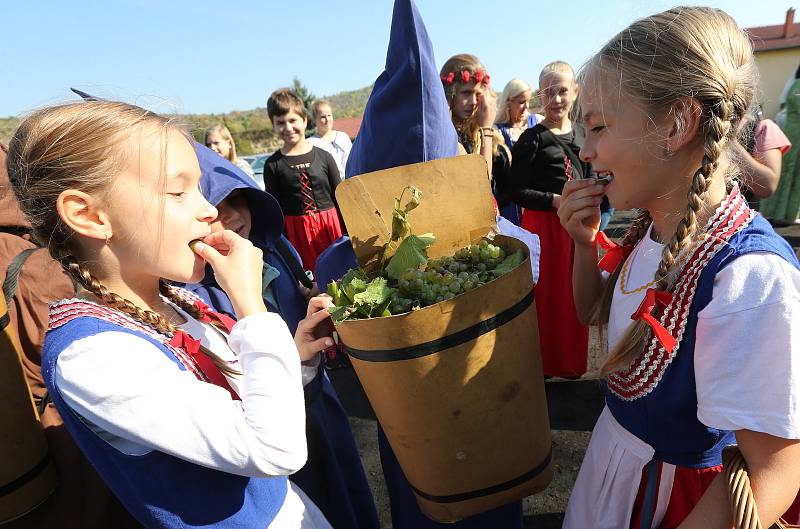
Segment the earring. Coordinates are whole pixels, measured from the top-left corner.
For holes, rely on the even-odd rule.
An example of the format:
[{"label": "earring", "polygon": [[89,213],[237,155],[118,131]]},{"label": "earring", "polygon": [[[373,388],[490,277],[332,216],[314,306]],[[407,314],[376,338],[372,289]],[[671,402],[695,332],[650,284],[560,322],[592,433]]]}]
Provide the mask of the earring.
[{"label": "earring", "polygon": [[668,144],[667,144],[665,149],[665,153],[666,157],[671,157],[675,154],[674,153],[670,145]]},{"label": "earring", "polygon": [[108,245],[111,237],[111,235],[107,233],[105,235],[105,244]]}]

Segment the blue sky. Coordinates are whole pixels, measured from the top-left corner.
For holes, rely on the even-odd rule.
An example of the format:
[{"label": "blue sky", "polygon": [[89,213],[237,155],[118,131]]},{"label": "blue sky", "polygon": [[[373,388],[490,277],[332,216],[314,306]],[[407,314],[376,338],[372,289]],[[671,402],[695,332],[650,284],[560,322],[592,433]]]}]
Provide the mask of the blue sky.
[{"label": "blue sky", "polygon": [[[297,0],[293,1],[255,0],[84,0],[80,1],[48,0],[4,1],[0,9],[3,24],[0,54],[0,116],[18,115],[39,106],[71,99],[70,85],[96,94],[138,103],[163,112],[215,113],[264,106],[269,93],[298,76],[318,97],[365,86],[373,82],[383,68],[392,10],[392,0]],[[534,81],[543,65],[558,58],[579,65],[618,31],[636,18],[672,7],[678,0],[573,0],[563,1],[499,0],[417,0],[417,4],[433,42],[438,65],[454,53],[471,52],[481,57],[499,91],[512,76]],[[782,24],[790,0],[720,0],[712,5],[725,9],[744,27]]]}]

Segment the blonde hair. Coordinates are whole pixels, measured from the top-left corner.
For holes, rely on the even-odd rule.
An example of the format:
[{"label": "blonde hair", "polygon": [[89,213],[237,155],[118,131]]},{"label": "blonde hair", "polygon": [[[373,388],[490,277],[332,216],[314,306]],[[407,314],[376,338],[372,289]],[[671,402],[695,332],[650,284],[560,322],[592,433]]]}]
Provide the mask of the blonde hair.
[{"label": "blonde hair", "polygon": [[[449,58],[441,68],[440,77],[444,77],[451,72],[456,73],[453,84],[448,84],[443,81],[443,86],[448,105],[451,111],[451,118],[457,130],[471,140],[475,146],[475,152],[480,152],[482,142],[478,125],[474,115],[460,123],[454,123],[452,111],[452,104],[457,88],[465,84],[458,73],[467,70],[471,75],[470,85],[474,83],[474,74],[479,70],[486,74],[485,68],[476,56],[469,54],[459,54]],[[499,132],[495,130],[493,144],[493,156],[497,156],[498,145],[505,143]]]},{"label": "blonde hair", "polygon": [[546,64],[541,71],[539,77],[539,88],[542,89],[542,81],[544,77],[550,74],[556,74],[563,75],[568,74],[574,78],[574,71],[571,65],[564,61],[557,60]]},{"label": "blonde hair", "polygon": [[510,114],[508,108],[508,101],[526,92],[532,92],[532,89],[528,83],[523,80],[514,78],[506,84],[502,93],[498,101],[498,109],[495,121],[495,124],[504,124],[510,122]]},{"label": "blonde hair", "polygon": [[316,119],[319,108],[323,106],[328,106],[331,110],[332,111],[332,106],[328,100],[323,99],[319,99],[314,102],[312,106],[313,110],[313,118]]},{"label": "blonde hair", "polygon": [[[80,250],[72,231],[63,221],[56,210],[59,194],[68,189],[75,189],[90,194],[102,194],[111,186],[124,161],[124,144],[133,129],[149,125],[162,131],[162,159],[166,153],[166,133],[171,130],[179,131],[189,141],[188,133],[172,120],[135,106],[119,102],[88,101],[48,107],[34,112],[22,121],[10,140],[8,151],[8,171],[13,190],[23,212],[31,225],[33,238],[45,247],[75,281],[106,305],[128,315],[163,334],[172,335],[177,328],[158,312],[140,308],[132,302],[108,290],[91,272],[91,266],[80,261]],[[161,294],[197,319],[202,315],[198,310],[162,279],[159,286]],[[236,373],[225,362],[209,351],[201,348],[224,373]]]},{"label": "blonde hair", "polygon": [[227,158],[229,161],[235,164],[238,158],[237,158],[235,142],[228,128],[220,123],[206,129],[204,136],[204,144],[208,147],[209,134],[215,134],[221,136],[224,140],[229,142],[230,148]]},{"label": "blonde hair", "polygon": [[[678,7],[637,21],[610,40],[582,71],[581,80],[594,71],[602,74],[617,83],[622,93],[636,100],[652,112],[672,113],[674,104],[690,98],[699,104],[702,111],[700,134],[703,139],[703,156],[700,167],[692,177],[684,215],[662,252],[662,258],[654,278],[659,290],[668,291],[675,276],[677,255],[699,237],[697,216],[705,206],[705,196],[725,150],[734,142],[738,124],[750,107],[756,84],[756,74],[750,40],[729,15],[719,9],[700,7]],[[607,374],[628,366],[640,353],[650,330],[644,322],[638,321],[631,325],[604,364],[602,371]],[[621,264],[608,280],[595,312],[595,323],[605,324],[608,320],[613,292],[620,272]],[[644,236],[652,220],[648,211],[641,211],[623,238],[624,244],[634,245]]]}]

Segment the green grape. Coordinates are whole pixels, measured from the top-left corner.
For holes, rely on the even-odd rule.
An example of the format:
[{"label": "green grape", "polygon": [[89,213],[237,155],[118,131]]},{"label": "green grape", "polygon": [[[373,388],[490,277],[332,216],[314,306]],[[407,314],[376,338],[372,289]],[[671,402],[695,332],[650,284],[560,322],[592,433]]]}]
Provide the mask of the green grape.
[{"label": "green grape", "polygon": [[469,273],[465,271],[463,271],[459,273],[457,277],[459,280],[463,282],[465,280],[469,278]]},{"label": "green grape", "polygon": [[493,258],[492,252],[487,248],[485,248],[481,250],[480,255],[482,261],[486,261]]},{"label": "green grape", "polygon": [[419,278],[415,278],[412,283],[413,288],[417,290],[418,290],[422,289],[424,284],[423,279]]},{"label": "green grape", "polygon": [[475,288],[475,283],[470,279],[466,279],[468,280],[464,281],[463,286],[464,291],[469,291]]},{"label": "green grape", "polygon": [[485,272],[487,269],[487,267],[485,263],[478,263],[476,267],[476,269],[480,272]]},{"label": "green grape", "polygon": [[469,265],[465,263],[459,263],[459,270],[460,272],[464,272],[468,270],[469,269]]},{"label": "green grape", "polygon": [[447,292],[444,296],[445,300],[449,300],[454,298],[455,296],[455,294],[451,292]]},{"label": "green grape", "polygon": [[448,266],[448,270],[452,273],[454,274],[459,272],[460,271],[460,267],[459,263],[453,262]]},{"label": "green grape", "polygon": [[444,295],[441,295],[441,294],[437,296],[435,300],[435,303],[439,303],[445,300],[445,299]]},{"label": "green grape", "polygon": [[424,278],[426,282],[430,282],[429,283],[433,281],[437,273],[433,270],[427,270],[424,274]]},{"label": "green grape", "polygon": [[462,290],[462,284],[460,280],[456,279],[449,285],[450,292],[456,294],[461,292]]},{"label": "green grape", "polygon": [[442,284],[445,285],[450,285],[454,279],[455,278],[454,274],[448,271],[443,275],[442,280]]}]

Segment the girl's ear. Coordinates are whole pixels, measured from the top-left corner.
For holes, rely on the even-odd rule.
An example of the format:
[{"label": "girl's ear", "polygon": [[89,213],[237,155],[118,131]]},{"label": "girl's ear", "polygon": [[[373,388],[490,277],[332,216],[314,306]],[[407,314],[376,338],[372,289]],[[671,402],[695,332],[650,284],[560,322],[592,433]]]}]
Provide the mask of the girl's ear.
[{"label": "girl's ear", "polygon": [[113,235],[109,219],[98,207],[97,201],[89,194],[73,189],[62,191],[56,202],[57,211],[63,222],[75,232],[88,238],[106,241]]},{"label": "girl's ear", "polygon": [[670,113],[673,118],[668,130],[667,143],[667,152],[676,152],[694,140],[701,128],[703,116],[702,106],[695,98],[681,98],[673,104]]}]

